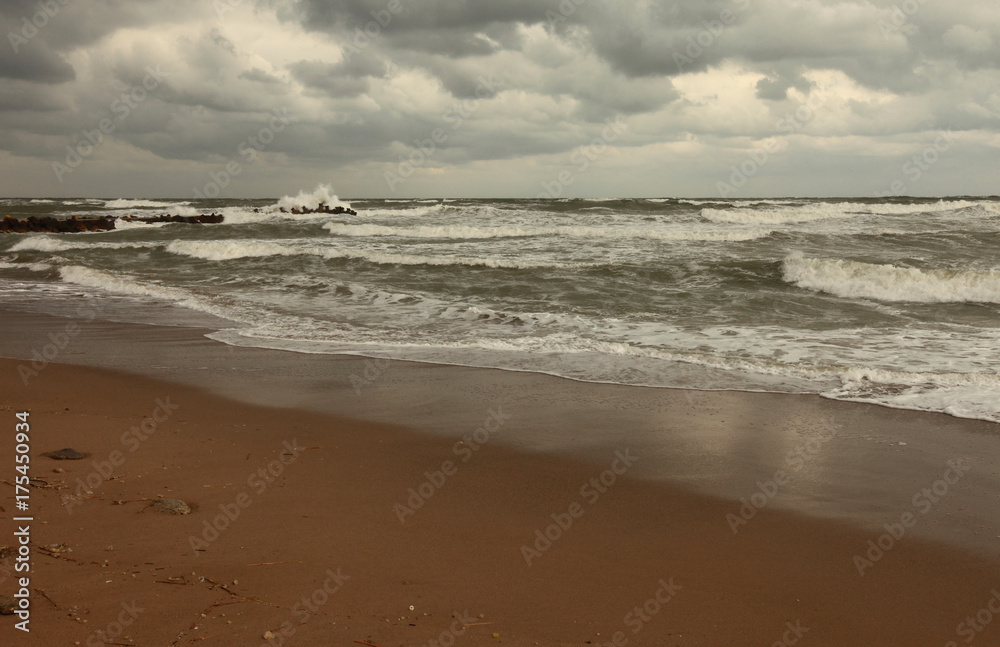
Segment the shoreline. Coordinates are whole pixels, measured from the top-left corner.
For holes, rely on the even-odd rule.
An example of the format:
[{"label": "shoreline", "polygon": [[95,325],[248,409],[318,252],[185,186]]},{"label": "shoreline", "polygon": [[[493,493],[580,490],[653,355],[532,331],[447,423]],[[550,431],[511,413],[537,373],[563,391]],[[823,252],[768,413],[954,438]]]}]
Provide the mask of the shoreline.
[{"label": "shoreline", "polygon": [[[100,628],[112,641],[127,644],[336,644],[414,645],[455,638],[469,645],[672,644],[676,645],[771,644],[789,636],[817,646],[944,644],[955,637],[956,626],[987,603],[1000,577],[1000,561],[905,534],[860,574],[854,559],[878,535],[861,528],[765,507],[734,534],[726,524],[735,502],[632,475],[646,457],[626,445],[599,463],[524,451],[492,440],[458,449],[454,438],[414,433],[408,429],[295,409],[262,407],[224,399],[194,387],[100,369],[54,363],[28,387],[17,378],[16,360],[0,360],[0,378],[8,417],[20,406],[32,410],[32,473],[51,487],[32,488],[33,576],[35,633],[12,644],[87,644]],[[188,516],[161,515],[143,506],[159,496],[182,499],[194,507]],[[497,410],[479,417],[476,426],[500,437],[514,421]],[[39,454],[68,446],[91,454],[81,461],[52,461]],[[72,552],[43,552],[54,543],[68,546]],[[399,506],[416,507],[400,521]],[[0,632],[13,636],[12,619]],[[998,633],[987,626],[982,642]]]},{"label": "shoreline", "polygon": [[[814,395],[638,387],[584,382],[542,374],[338,355],[313,355],[251,347],[233,347],[205,337],[206,329],[76,319],[0,309],[10,331],[0,342],[0,357],[27,357],[72,325],[77,331],[55,360],[168,380],[242,402],[314,412],[360,421],[402,426],[422,434],[456,440],[478,427],[488,411],[501,406],[512,418],[495,442],[525,453],[564,457],[597,465],[626,444],[647,457],[630,475],[733,501],[748,500],[781,471],[788,477],[774,497],[765,492],[768,506],[875,530],[912,506],[913,495],[948,467],[948,461],[969,460],[974,467],[959,489],[934,506],[939,520],[913,530],[925,538],[1000,560],[1000,522],[993,502],[1000,490],[1000,476],[989,467],[1000,460],[1000,424],[929,413],[833,400]],[[44,380],[44,370],[28,381]]]}]

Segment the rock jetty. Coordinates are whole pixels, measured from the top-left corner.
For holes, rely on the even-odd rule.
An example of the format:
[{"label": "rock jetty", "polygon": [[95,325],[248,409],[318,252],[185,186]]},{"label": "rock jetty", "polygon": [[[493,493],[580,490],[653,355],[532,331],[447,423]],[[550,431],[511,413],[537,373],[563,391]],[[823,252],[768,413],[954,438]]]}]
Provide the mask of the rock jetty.
[{"label": "rock jetty", "polygon": [[324,203],[320,203],[317,208],[301,207],[294,207],[289,211],[282,207],[278,210],[283,213],[290,213],[296,215],[302,215],[319,213],[323,214],[338,215],[342,214],[357,215],[357,212],[352,209],[339,206],[331,208]]},{"label": "rock jetty", "polygon": [[[0,221],[0,233],[70,233],[104,231],[114,230],[117,218],[109,216],[90,218],[78,218],[74,216],[68,219],[32,216],[25,219],[18,219],[8,215]],[[190,216],[164,215],[141,217],[128,215],[120,218],[128,222],[151,223],[167,222],[193,224],[214,224],[223,222],[224,218],[221,214],[213,214]]]}]

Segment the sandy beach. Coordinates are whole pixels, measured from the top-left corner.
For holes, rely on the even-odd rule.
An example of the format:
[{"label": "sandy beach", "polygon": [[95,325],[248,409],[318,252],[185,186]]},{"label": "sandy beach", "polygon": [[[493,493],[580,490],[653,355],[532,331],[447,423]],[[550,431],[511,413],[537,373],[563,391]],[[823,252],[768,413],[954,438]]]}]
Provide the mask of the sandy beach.
[{"label": "sandy beach", "polygon": [[[3,620],[3,644],[264,645],[577,645],[945,645],[996,641],[990,606],[1000,581],[995,520],[997,443],[994,424],[798,396],[613,387],[527,374],[226,347],[186,329],[78,321],[80,330],[55,359],[24,380],[32,355],[66,319],[6,311],[10,323],[0,363],[4,415],[12,438],[19,411],[31,412],[30,635],[15,630],[16,615]],[[5,544],[15,545],[13,486],[4,493]],[[189,503],[190,515],[158,513],[158,497]],[[41,455],[67,447],[86,453],[85,459],[56,461]],[[17,592],[13,557],[6,557],[3,594]],[[5,481],[15,480],[12,440],[4,451]],[[369,368],[370,384],[358,390],[356,381]]]},{"label": "sandy beach", "polygon": [[0,647],[1000,647],[1000,10],[996,1],[748,0],[629,2],[594,0],[216,0],[210,1],[2,0],[0,73]]}]

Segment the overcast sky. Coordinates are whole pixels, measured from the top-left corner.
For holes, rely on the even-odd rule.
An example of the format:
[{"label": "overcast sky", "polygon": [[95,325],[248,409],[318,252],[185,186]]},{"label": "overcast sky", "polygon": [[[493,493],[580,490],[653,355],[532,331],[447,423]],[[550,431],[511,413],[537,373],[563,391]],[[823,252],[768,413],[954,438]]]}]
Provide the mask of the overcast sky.
[{"label": "overcast sky", "polygon": [[0,194],[7,196],[164,197],[273,197],[330,182],[342,197],[532,197],[537,196],[646,197],[870,196],[890,192],[914,195],[1000,194],[1000,5],[994,0],[635,0],[42,0],[3,0],[0,12]]}]

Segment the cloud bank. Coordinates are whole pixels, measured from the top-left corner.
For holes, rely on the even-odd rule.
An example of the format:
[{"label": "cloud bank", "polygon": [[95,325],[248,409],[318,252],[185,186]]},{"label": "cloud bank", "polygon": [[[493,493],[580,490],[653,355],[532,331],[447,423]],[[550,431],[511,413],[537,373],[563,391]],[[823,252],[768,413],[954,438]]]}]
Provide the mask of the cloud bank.
[{"label": "cloud bank", "polygon": [[[679,196],[974,195],[993,194],[1000,149],[1000,6],[983,0],[889,2],[866,0],[704,0],[619,2],[608,0],[245,0],[120,2],[116,0],[7,0],[0,9],[0,187],[5,196],[191,197],[214,184],[222,197],[271,197],[331,180],[341,195],[356,197],[458,196],[531,197],[547,191],[565,196]],[[572,171],[572,181],[546,190],[566,170]],[[610,123],[625,125],[612,141],[605,139]],[[274,130],[275,114],[288,115],[288,123]]]}]

